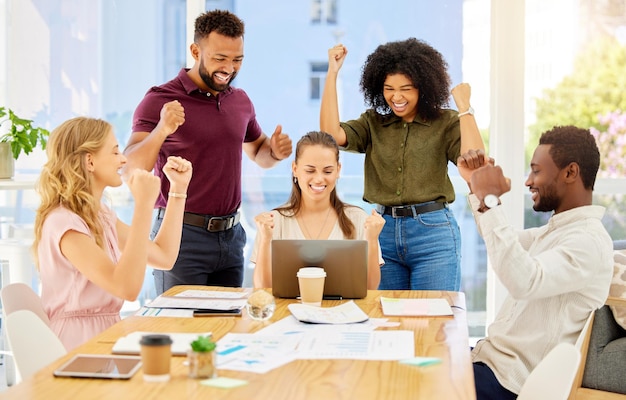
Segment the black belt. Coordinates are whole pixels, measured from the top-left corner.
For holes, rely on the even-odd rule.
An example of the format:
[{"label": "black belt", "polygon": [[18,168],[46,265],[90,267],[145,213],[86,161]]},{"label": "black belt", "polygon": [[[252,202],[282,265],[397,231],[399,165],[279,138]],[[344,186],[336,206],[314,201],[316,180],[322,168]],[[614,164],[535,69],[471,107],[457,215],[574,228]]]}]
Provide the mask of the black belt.
[{"label": "black belt", "polygon": [[[203,228],[210,232],[216,232],[225,231],[231,229],[239,223],[240,219],[240,215],[239,211],[234,214],[226,216],[215,216],[185,212],[182,223]],[[165,212],[165,208],[159,208],[157,218],[162,219]]]},{"label": "black belt", "polygon": [[441,202],[435,202],[426,204],[416,205],[388,206],[377,205],[376,209],[379,213],[384,214],[391,215],[395,218],[402,217],[413,216],[424,213],[440,210],[445,208],[445,203]]}]

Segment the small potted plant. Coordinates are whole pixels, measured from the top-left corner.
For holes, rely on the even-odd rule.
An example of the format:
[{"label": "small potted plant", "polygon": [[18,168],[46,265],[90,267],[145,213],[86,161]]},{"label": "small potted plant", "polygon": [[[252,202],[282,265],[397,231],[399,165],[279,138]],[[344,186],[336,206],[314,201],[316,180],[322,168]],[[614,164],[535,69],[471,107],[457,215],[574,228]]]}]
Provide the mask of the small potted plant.
[{"label": "small potted plant", "polygon": [[14,174],[14,161],[17,160],[21,153],[29,154],[39,145],[43,150],[46,147],[49,131],[40,127],[33,126],[33,121],[18,117],[12,110],[7,107],[0,107],[0,179],[12,178]]},{"label": "small potted plant", "polygon": [[215,352],[216,344],[210,335],[205,336],[200,336],[195,340],[191,342],[191,348],[188,352],[189,377],[194,378],[214,378],[216,375],[216,357]]}]

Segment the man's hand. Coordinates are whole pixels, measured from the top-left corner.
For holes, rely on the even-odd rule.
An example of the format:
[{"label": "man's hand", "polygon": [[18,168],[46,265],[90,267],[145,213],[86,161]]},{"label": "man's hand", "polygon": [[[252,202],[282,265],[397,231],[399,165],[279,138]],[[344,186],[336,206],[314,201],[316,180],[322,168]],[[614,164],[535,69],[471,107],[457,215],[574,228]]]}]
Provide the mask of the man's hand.
[{"label": "man's hand", "polygon": [[489,194],[492,194],[498,197],[507,192],[510,191],[511,185],[510,179],[505,177],[500,166],[495,166],[489,163],[477,169],[471,174],[470,187],[472,192],[481,203],[481,209],[484,205],[484,197]]},{"label": "man's hand", "polygon": [[293,148],[291,139],[287,134],[283,134],[281,125],[277,125],[275,130],[270,139],[270,143],[271,153],[272,157],[278,160],[283,160],[290,156]]},{"label": "man's hand", "polygon": [[165,135],[169,135],[175,132],[181,124],[182,125],[185,121],[185,115],[183,106],[176,100],[172,101],[164,104],[161,110],[160,114],[160,118],[159,122],[157,126]]}]

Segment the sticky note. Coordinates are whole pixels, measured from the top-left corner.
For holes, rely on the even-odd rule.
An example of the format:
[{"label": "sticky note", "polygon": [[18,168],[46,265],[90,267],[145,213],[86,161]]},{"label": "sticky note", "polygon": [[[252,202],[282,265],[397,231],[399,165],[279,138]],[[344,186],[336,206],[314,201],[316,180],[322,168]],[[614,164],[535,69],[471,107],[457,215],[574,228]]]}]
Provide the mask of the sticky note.
[{"label": "sticky note", "polygon": [[434,357],[415,357],[413,358],[401,360],[398,362],[405,364],[417,366],[424,366],[433,365],[441,363],[441,359]]},{"label": "sticky note", "polygon": [[204,380],[200,382],[203,385],[227,389],[233,388],[245,385],[249,382],[243,380],[225,377],[216,377],[218,378]]}]

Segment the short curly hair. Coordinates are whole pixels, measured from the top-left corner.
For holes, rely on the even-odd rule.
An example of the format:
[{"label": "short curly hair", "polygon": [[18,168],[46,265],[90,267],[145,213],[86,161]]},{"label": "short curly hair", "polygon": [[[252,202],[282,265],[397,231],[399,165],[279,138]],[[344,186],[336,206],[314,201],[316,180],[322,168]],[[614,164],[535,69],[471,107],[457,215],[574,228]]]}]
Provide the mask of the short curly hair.
[{"label": "short curly hair", "polygon": [[551,145],[549,153],[558,169],[562,169],[572,162],[579,164],[581,177],[585,188],[593,190],[600,163],[600,155],[595,138],[588,129],[584,129],[569,125],[571,126],[556,126],[542,134],[539,141],[539,145]]},{"label": "short curly hair", "polygon": [[381,114],[386,115],[392,112],[383,95],[384,81],[389,74],[402,74],[407,76],[419,91],[418,106],[418,115],[427,120],[436,119],[440,114],[442,108],[448,104],[449,98],[450,77],[447,70],[448,65],[441,53],[425,42],[414,38],[410,38],[403,41],[390,42],[379,46],[373,53],[369,55],[363,67],[360,85],[366,104]]},{"label": "short curly hair", "polygon": [[197,17],[195,21],[194,41],[197,42],[202,39],[208,37],[210,33],[214,31],[222,35],[232,38],[238,38],[244,36],[245,29],[244,22],[234,14],[225,10],[213,10],[204,13]]}]

